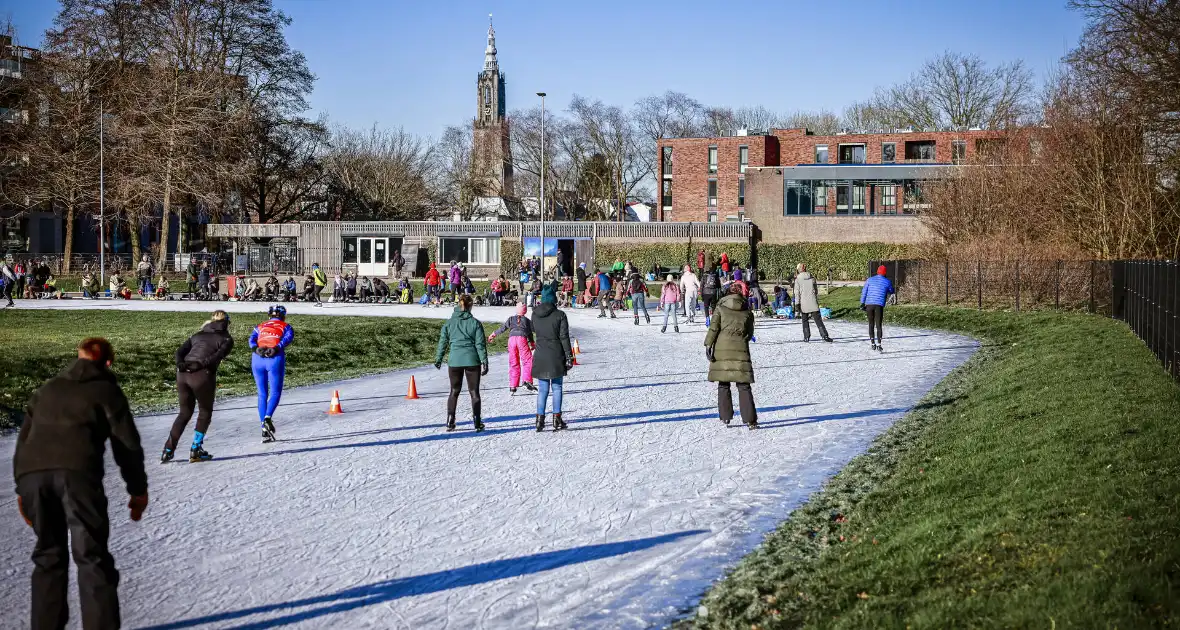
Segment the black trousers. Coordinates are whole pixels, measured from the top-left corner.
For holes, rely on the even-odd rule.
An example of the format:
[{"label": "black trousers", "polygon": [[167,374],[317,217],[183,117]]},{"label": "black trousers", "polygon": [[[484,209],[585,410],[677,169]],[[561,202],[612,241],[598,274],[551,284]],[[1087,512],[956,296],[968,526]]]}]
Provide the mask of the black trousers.
[{"label": "black trousers", "polygon": [[2,297],[6,300],[8,304],[13,304],[13,298],[12,298],[15,281],[9,281],[4,284],[2,292]]},{"label": "black trousers", "polygon": [[190,420],[195,408],[199,410],[195,430],[203,434],[207,433],[212,417],[216,386],[216,376],[208,370],[188,373],[183,372],[177,373],[177,387],[179,402],[179,410],[164,448],[174,450]]},{"label": "black trousers", "polygon": [[86,630],[106,630],[120,627],[120,611],[117,591],[119,575],[108,549],[109,521],[101,476],[69,470],[51,470],[26,474],[18,480],[17,488],[26,515],[32,523],[37,539],[32,556],[34,566],[31,582],[31,630],[58,630],[66,627],[69,615],[67,595],[70,550],[77,567],[82,626]]},{"label": "black trousers", "polygon": [[713,311],[716,307],[718,296],[714,293],[704,293],[702,296],[703,307],[706,318],[710,318]]},{"label": "black trousers", "polygon": [[824,324],[819,311],[810,313],[801,313],[804,340],[809,340],[811,336],[809,320],[814,320],[822,339],[828,339],[829,335]]},{"label": "black trousers", "polygon": [[471,399],[473,418],[481,418],[481,397],[480,392],[481,366],[467,366],[465,367],[448,367],[448,372],[450,384],[450,391],[447,406],[448,418],[456,416],[456,411],[458,399],[464,378],[466,379],[467,386]]},{"label": "black trousers", "polygon": [[197,290],[198,286],[196,280],[189,280],[187,288],[187,293],[190,298],[197,294]]},{"label": "black trousers", "polygon": [[[740,410],[743,421],[749,425],[757,423],[757,412],[752,395],[751,384],[747,383],[735,383],[738,393]],[[718,406],[720,418],[727,423],[733,419],[733,410],[732,391],[729,382],[718,382]]]},{"label": "black trousers", "polygon": [[866,305],[865,309],[868,319],[869,337],[878,341],[883,340],[883,335],[882,328],[884,307],[879,305]]}]

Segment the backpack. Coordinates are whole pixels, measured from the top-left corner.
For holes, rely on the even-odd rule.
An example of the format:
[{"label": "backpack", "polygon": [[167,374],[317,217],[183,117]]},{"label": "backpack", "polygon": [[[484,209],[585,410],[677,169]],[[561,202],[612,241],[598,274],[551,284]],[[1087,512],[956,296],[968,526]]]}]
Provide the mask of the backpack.
[{"label": "backpack", "polygon": [[703,286],[703,292],[710,293],[715,293],[719,287],[718,286],[718,280],[716,274],[711,273],[707,274]]}]

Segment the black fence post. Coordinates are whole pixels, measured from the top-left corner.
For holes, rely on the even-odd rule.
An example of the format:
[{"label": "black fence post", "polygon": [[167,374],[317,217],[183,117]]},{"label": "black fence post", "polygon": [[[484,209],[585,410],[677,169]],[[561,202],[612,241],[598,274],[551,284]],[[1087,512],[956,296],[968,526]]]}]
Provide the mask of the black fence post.
[{"label": "black fence post", "polygon": [[1091,260],[1090,265],[1089,299],[1089,312],[1092,314],[1096,312],[1095,303],[1095,275],[1096,261]]},{"label": "black fence post", "polygon": [[982,262],[977,259],[977,308],[982,311]]},{"label": "black fence post", "polygon": [[1015,303],[1015,311],[1019,313],[1020,307],[1020,265],[1019,260],[1015,260],[1015,280],[1016,284]]},{"label": "black fence post", "polygon": [[949,260],[945,262],[945,304],[949,306],[950,300],[949,301],[950,292],[950,265]]},{"label": "black fence post", "polygon": [[1060,291],[1062,268],[1062,261],[1058,259],[1056,266],[1055,291],[1055,310],[1060,310]]},{"label": "black fence post", "polygon": [[916,275],[917,277],[917,297],[916,302],[921,304],[921,259],[918,259],[916,263],[917,265]]}]

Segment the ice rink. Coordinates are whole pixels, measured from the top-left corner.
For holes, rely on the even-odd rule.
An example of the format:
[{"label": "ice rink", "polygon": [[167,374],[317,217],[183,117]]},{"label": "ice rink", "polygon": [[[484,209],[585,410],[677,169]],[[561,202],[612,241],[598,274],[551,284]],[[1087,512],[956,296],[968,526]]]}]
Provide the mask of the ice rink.
[{"label": "ice rink", "polygon": [[[446,378],[432,366],[287,391],[275,420],[280,441],[261,445],[254,398],[220,399],[205,446],[217,458],[207,463],[157,463],[173,417],[168,413],[137,418],[148,461],[151,504],[141,523],[129,522],[122,480],[110,466],[106,481],[112,516],[112,547],[119,570],[125,628],[643,628],[660,625],[693,606],[701,593],[802,501],[976,350],[976,341],[956,335],[886,326],[885,354],[870,352],[863,324],[829,322],[836,343],[804,342],[798,321],[760,320],[752,347],[758,383],[753,387],[762,429],[724,426],[717,418],[715,385],[706,382],[702,322],[661,335],[653,307],[653,324],[635,327],[628,312],[616,320],[595,319],[596,311],[566,311],[583,352],[565,384],[566,433],[534,432],[535,396],[509,396],[506,355],[493,356],[483,390],[484,433],[473,433],[466,392],[459,402],[459,431],[444,433]],[[9,491],[0,502],[1,619],[3,627],[27,627],[32,538]],[[262,312],[266,303],[94,302],[22,301],[19,308],[84,308]],[[328,305],[289,305],[292,313],[445,318],[450,310],[407,306]],[[476,317],[501,322],[512,309],[476,308]],[[334,389],[340,390],[345,416],[325,414]],[[0,450],[9,471],[15,435],[7,435]],[[415,375],[421,400],[405,400],[409,376]],[[314,343],[315,330],[297,329],[296,344]],[[70,623],[80,619],[74,598]]]}]

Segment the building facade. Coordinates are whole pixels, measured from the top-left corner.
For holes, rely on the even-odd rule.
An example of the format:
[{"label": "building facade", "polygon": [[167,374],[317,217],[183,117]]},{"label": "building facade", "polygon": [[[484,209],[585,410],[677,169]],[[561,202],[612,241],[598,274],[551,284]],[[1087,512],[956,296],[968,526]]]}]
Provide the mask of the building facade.
[{"label": "building facade", "polygon": [[483,69],[477,77],[477,113],[473,123],[472,167],[484,184],[483,196],[513,197],[514,193],[509,121],[506,115],[506,84],[503,72],[499,70],[494,28],[489,22]]},{"label": "building facade", "polygon": [[[1004,132],[985,130],[877,133],[844,133],[828,136],[815,135],[804,129],[774,129],[765,134],[709,138],[662,139],[656,146],[660,162],[659,207],[660,220],[718,222],[748,220],[750,206],[757,204],[762,228],[775,199],[782,205],[777,217],[808,216],[890,216],[915,214],[922,209],[921,179],[945,177],[948,168],[987,150],[993,143],[1003,142]],[[781,189],[768,201],[765,196],[773,185],[761,180],[755,188],[751,173],[757,171],[762,178],[777,173]]]}]

